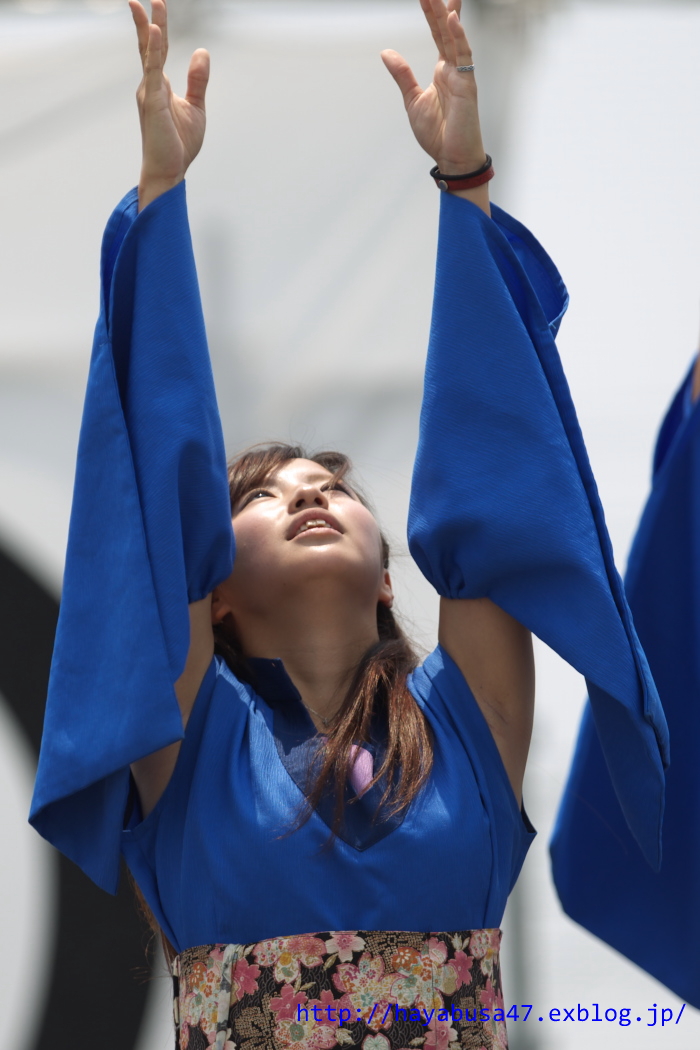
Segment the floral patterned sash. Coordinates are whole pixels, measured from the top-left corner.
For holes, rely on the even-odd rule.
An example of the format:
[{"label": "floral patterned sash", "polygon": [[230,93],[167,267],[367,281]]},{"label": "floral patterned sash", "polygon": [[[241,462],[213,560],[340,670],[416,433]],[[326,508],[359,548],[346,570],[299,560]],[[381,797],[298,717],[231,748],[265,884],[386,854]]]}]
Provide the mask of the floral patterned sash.
[{"label": "floral patterned sash", "polygon": [[355,1046],[364,1050],[508,1050],[499,958],[501,932],[498,928],[448,933],[381,932],[352,931],[317,933],[274,938],[252,945],[209,945],[188,949],[174,959],[176,1050],[324,1050]]}]

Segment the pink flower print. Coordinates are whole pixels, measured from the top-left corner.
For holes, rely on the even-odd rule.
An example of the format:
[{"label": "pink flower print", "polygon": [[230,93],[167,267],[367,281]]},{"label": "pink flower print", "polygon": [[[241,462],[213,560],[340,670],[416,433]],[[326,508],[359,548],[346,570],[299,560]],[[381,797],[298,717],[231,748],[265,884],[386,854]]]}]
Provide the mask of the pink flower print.
[{"label": "pink flower print", "polygon": [[[391,1011],[387,1011],[387,1006],[395,1001],[391,995],[391,984],[396,974],[385,974],[382,956],[373,957],[366,951],[361,957],[358,964],[340,963],[333,975],[333,983],[339,991],[345,993],[338,1003],[338,1007],[350,1009],[353,1017],[361,1016],[369,1025],[369,1017],[373,1017],[371,1028],[375,1029],[380,1026],[388,1028],[391,1023]],[[387,1014],[387,1021],[382,1023],[385,1014]]]},{"label": "pink flower print", "polygon": [[471,970],[473,963],[473,958],[460,950],[455,952],[454,958],[447,963],[455,970],[457,977],[457,989],[463,985],[468,985],[471,981]]},{"label": "pink flower print", "polygon": [[379,988],[385,976],[383,959],[379,956],[373,957],[365,951],[357,964],[343,963],[337,966],[336,971],[333,975],[333,982],[340,992],[350,992],[355,987]]},{"label": "pink flower print", "polygon": [[295,981],[299,977],[302,962],[307,967],[321,965],[325,951],[325,942],[311,935],[299,935],[289,937],[272,939],[258,943],[253,950],[256,963],[262,966],[272,966],[275,979],[278,983]]},{"label": "pink flower print", "polygon": [[504,1002],[502,993],[499,989],[498,994],[494,989],[491,980],[488,978],[484,989],[480,990],[479,995],[480,1001],[483,1007],[488,1008],[492,1017],[494,1009],[504,1009]]},{"label": "pink flower print", "polygon": [[253,952],[256,962],[262,966],[273,966],[279,954],[282,950],[281,943],[281,939],[270,939],[260,942],[253,947]]},{"label": "pink flower print", "polygon": [[[398,972],[392,975],[391,993],[399,1006],[431,1010],[435,1004],[434,997],[433,964],[428,956],[422,956],[416,949],[404,948],[392,955],[392,964]],[[442,1005],[442,1000],[436,992],[437,1004]]]},{"label": "pink flower print", "polygon": [[299,961],[290,953],[288,945],[288,938],[276,938],[261,942],[254,947],[253,952],[256,963],[264,967],[273,967],[275,981],[279,983],[295,981],[300,973]]},{"label": "pink flower print", "polygon": [[353,953],[359,951],[363,951],[365,947],[365,941],[354,932],[339,932],[331,931],[331,939],[325,942],[325,949],[328,954],[338,953],[339,962],[351,962]]},{"label": "pink flower print", "polygon": [[468,949],[470,954],[479,959],[498,950],[500,946],[500,931],[497,929],[481,929],[473,932],[470,938]]},{"label": "pink flower print", "polygon": [[435,937],[431,937],[428,942],[429,955],[431,960],[439,965],[444,963],[447,957],[447,948],[446,944]]},{"label": "pink flower print", "polygon": [[287,946],[288,951],[296,958],[300,960],[306,967],[314,967],[322,964],[325,951],[325,942],[318,938],[311,935],[299,935],[286,938]]},{"label": "pink flower print", "polygon": [[272,997],[270,1000],[270,1010],[278,1014],[278,1020],[285,1019],[295,1019],[297,1015],[299,1006],[304,1006],[308,998],[304,992],[295,993],[293,987],[286,983],[281,989],[279,997]]},{"label": "pink flower print", "polygon": [[257,979],[260,975],[260,968],[247,962],[244,957],[236,962],[233,972],[233,979],[232,984],[237,1000],[241,1000],[245,994],[252,994],[258,991]]},{"label": "pink flower print", "polygon": [[458,1034],[456,1030],[450,1026],[449,1020],[445,1021],[437,1021],[438,1010],[429,1021],[427,1037],[424,1046],[425,1050],[447,1050],[448,1044],[458,1038]]},{"label": "pink flower print", "polygon": [[[323,1017],[315,1023],[335,1026],[339,1024],[338,1017],[338,1011],[341,1000],[337,1000],[329,989],[325,989],[321,991],[321,998],[308,1000],[306,1007],[311,1017],[315,1005]],[[331,1010],[327,1012],[326,1008],[330,1006]]]}]

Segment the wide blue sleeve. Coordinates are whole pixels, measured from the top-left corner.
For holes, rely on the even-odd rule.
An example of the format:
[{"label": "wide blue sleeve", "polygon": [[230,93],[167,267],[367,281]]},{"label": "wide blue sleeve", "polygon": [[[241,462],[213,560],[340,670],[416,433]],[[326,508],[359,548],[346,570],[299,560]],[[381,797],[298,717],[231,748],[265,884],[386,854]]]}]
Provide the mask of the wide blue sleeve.
[{"label": "wide blue sleeve", "polygon": [[442,193],[435,297],[409,518],[409,545],[417,564],[441,595],[452,598],[489,598],[530,629],[586,677],[598,735],[624,815],[649,862],[659,865],[667,730],[655,687],[636,635],[612,551],[597,490],[554,339],[567,303],[566,291],[552,261],[526,229],[495,206],[492,219],[465,200]]},{"label": "wide blue sleeve", "polygon": [[184,183],[137,213],[137,191],[128,194],[110,217],[102,245],[101,313],[96,328],[81,429],[61,607],[52,664],[42,743],[30,823],[105,889],[117,891],[120,838],[129,788],[129,763],[183,738],[183,725],[173,686],[184,668],[189,644],[188,603],[203,598],[232,571],[233,543],[224,446],[204,328],[186,208]]},{"label": "wide blue sleeve", "polygon": [[[652,489],[631,550],[625,585],[637,628],[659,690],[669,727],[673,760],[668,770],[661,870],[654,872],[640,860],[614,794],[587,704],[572,767],[551,845],[554,880],[565,912],[579,923],[639,965],[696,1008],[700,1008],[700,714],[700,405],[689,405],[690,375],[672,404],[658,437]],[[651,931],[663,931],[662,939],[649,935]]]}]

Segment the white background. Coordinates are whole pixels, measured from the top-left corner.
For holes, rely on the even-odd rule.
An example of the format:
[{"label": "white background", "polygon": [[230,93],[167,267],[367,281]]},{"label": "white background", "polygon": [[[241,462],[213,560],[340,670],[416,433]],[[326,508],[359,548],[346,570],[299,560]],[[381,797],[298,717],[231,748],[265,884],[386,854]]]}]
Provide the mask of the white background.
[{"label": "white background", "polygon": [[[435,54],[417,0],[273,2],[230,3],[192,38],[173,47],[169,65],[176,89],[182,87],[186,50],[206,44],[213,62],[207,143],[188,180],[192,226],[229,451],[255,440],[290,437],[351,452],[396,548],[394,575],[409,629],[427,649],[434,645],[436,600],[407,557],[403,535],[431,300],[438,195],[426,174],[432,162],[413,143],[399,95],[377,54],[389,45],[406,54],[424,84],[431,75]],[[573,297],[559,342],[606,511],[620,568],[645,498],[655,429],[695,350],[698,321],[700,201],[700,3],[561,1],[523,31],[463,12],[476,54],[487,142],[499,171],[491,196],[531,227],[558,264]],[[109,212],[138,176],[139,132],[133,96],[140,70],[126,4],[101,3],[54,6],[37,2],[0,8],[0,454],[0,535],[48,587],[59,594],[80,408],[97,302],[99,237]],[[596,1002],[647,1017],[651,1003],[679,1008],[677,997],[563,917],[551,885],[546,845],[567,769],[585,691],[578,676],[544,649],[538,650],[539,706],[526,788],[528,811],[539,832],[518,887],[518,916],[505,918],[506,994],[514,987],[540,1010]],[[3,797],[0,896],[0,956],[4,1040],[19,1050],[33,1045],[26,1018],[26,974],[44,981],[34,944],[51,942],[53,855],[25,824],[33,774],[28,753],[4,707],[0,705],[0,791]],[[610,1024],[511,1026],[512,1046],[573,1050],[590,1046],[693,1050],[700,1044],[700,1014],[687,1007],[679,1025],[661,1029]],[[153,1007],[137,1050],[170,1050],[169,991],[166,979],[154,981]],[[674,951],[665,930],[648,930],[659,951]],[[509,955],[509,930],[515,943],[515,918],[523,931],[519,952]]]}]

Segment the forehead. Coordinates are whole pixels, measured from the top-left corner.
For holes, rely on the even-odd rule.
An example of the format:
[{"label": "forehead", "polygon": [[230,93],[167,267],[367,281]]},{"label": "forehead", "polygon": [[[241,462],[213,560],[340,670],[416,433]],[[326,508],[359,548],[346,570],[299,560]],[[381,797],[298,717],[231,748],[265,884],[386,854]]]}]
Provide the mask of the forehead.
[{"label": "forehead", "polygon": [[305,459],[295,459],[285,463],[271,475],[270,480],[282,484],[291,484],[324,482],[333,476],[331,472],[316,462]]}]

